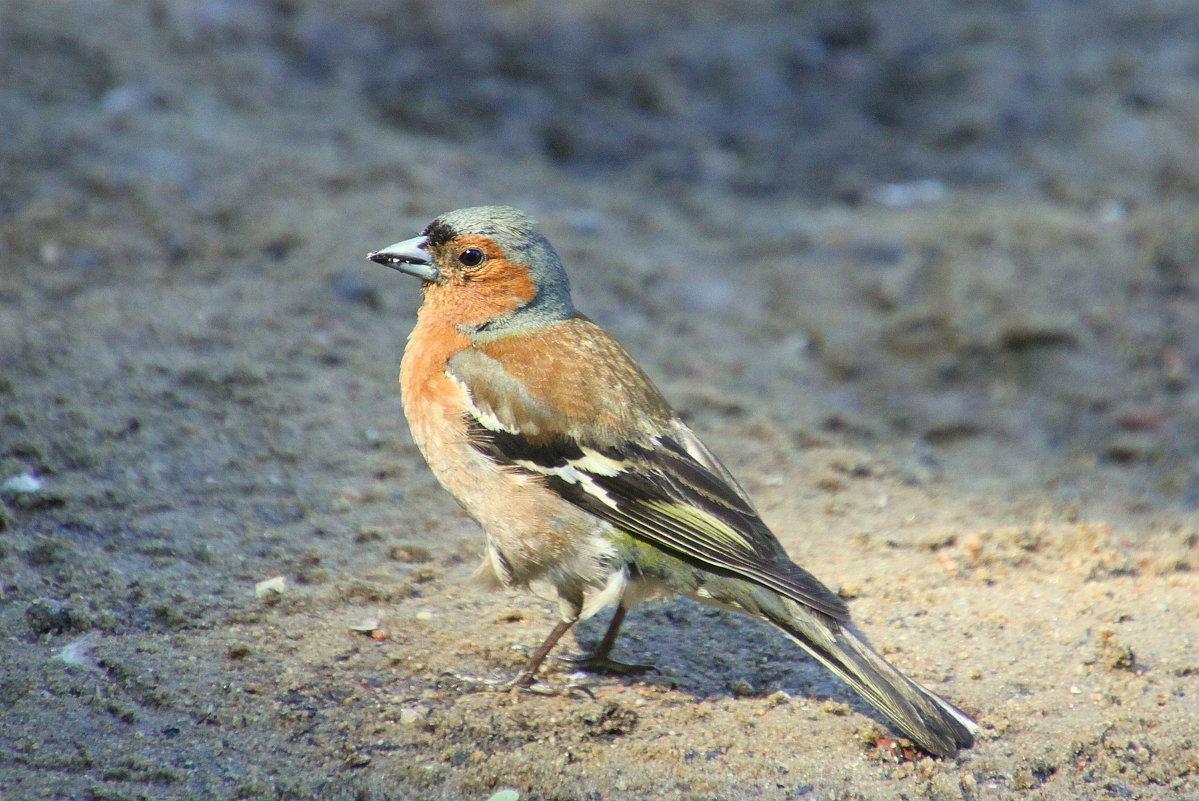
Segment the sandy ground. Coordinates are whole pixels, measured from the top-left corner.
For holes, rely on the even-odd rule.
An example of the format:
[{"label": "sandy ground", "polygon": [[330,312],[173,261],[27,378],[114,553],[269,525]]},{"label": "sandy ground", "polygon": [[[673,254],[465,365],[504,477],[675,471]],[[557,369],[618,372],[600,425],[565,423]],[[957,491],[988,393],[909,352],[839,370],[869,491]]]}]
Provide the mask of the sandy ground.
[{"label": "sandy ground", "polygon": [[[11,0],[0,7],[0,790],[0,799],[484,799],[507,787],[526,799],[1199,799],[1199,55],[1199,14],[1190,1],[1003,4],[911,2],[770,4],[438,3],[196,2]],[[972,712],[985,727],[975,748],[952,760],[919,759],[887,747],[886,722],[771,629],[679,600],[655,602],[631,614],[616,656],[657,665],[657,673],[630,679],[547,673],[543,695],[479,693],[462,677],[510,675],[554,622],[548,598],[472,587],[482,536],[434,482],[407,434],[394,377],[417,302],[416,283],[363,261],[364,253],[415,233],[438,212],[483,201],[515,204],[538,216],[572,272],[578,306],[615,332],[745,485],[793,557],[850,599],[856,621],[897,665]],[[593,620],[564,651],[596,641],[605,621]]]}]

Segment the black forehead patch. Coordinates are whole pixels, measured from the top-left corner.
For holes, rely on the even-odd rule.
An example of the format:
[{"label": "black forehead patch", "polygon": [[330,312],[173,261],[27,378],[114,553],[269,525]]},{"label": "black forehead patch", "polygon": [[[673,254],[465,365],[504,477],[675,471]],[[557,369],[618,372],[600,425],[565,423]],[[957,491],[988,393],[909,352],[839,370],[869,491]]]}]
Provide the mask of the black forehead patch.
[{"label": "black forehead patch", "polygon": [[439,218],[431,222],[422,233],[422,235],[428,237],[429,246],[440,246],[459,235],[459,233],[453,226]]}]

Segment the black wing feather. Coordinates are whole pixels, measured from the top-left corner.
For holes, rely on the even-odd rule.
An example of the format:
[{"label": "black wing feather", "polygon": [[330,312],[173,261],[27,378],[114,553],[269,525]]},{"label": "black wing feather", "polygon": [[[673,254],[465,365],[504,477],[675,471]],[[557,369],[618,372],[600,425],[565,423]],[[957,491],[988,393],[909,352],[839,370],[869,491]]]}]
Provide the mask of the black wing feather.
[{"label": "black wing feather", "polygon": [[[498,462],[543,478],[548,487],[573,504],[605,520],[627,534],[662,549],[685,562],[711,572],[751,581],[840,620],[849,618],[845,603],[808,572],[794,564],[742,494],[691,456],[679,443],[665,436],[656,439],[654,448],[631,443],[616,447],[598,447],[590,450],[631,468],[611,474],[586,468],[587,453],[577,441],[561,435],[537,444],[517,432],[499,431],[469,420],[472,445]],[[570,481],[558,472],[570,466],[583,473],[607,496],[600,495],[580,481]],[[733,536],[716,536],[704,520],[719,521]],[[680,510],[693,510],[698,513],[694,520]]]}]

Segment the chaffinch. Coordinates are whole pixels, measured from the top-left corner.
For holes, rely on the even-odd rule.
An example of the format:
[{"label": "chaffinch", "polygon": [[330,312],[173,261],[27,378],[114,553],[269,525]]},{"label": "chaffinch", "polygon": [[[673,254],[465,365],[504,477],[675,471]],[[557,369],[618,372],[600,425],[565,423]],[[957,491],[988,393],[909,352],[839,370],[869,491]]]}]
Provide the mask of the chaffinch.
[{"label": "chaffinch", "polygon": [[672,409],[644,371],[608,333],[574,309],[568,279],[557,254],[530,218],[510,207],[490,206],[457,210],[438,217],[420,235],[371,254],[367,258],[422,279],[423,301],[401,362],[402,403],[415,441],[439,481],[486,531],[487,552],[483,569],[502,586],[527,586],[532,580],[548,580],[559,593],[561,618],[514,684],[528,687],[546,656],[574,622],[615,604],[615,614],[596,652],[580,662],[592,669],[630,670],[608,658],[627,609],[654,595],[675,594],[770,621],[874,705],[924,751],[946,758],[971,745],[978,726],[964,712],[898,671],[871,648],[852,623],[844,601],[789,558],[736,480]]}]

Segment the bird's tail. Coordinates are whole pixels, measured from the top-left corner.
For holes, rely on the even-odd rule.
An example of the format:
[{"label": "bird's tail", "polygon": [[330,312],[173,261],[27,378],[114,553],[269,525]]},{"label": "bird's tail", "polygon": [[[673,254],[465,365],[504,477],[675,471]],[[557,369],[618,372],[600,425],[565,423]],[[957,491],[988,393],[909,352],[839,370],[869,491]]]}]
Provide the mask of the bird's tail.
[{"label": "bird's tail", "polygon": [[960,749],[972,747],[979,726],[960,709],[903,674],[875,651],[848,621],[837,621],[793,603],[786,603],[788,614],[780,614],[781,610],[763,610],[768,620],[781,629],[827,667],[844,680],[865,699],[894,722],[900,731],[926,752],[941,757],[953,757]]}]

